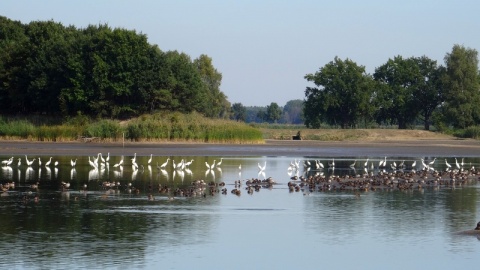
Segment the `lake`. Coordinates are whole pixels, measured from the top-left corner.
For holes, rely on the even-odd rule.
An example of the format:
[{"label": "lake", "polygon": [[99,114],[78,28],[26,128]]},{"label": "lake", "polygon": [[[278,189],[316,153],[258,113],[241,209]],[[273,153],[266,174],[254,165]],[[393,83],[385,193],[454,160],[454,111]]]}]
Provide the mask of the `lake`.
[{"label": "lake", "polygon": [[[391,185],[381,184],[372,189],[374,182],[364,187],[346,185],[351,179],[375,176],[392,177],[391,164],[404,162],[405,167],[396,169],[395,174],[412,171],[411,164],[416,160],[416,172],[423,170],[420,158],[388,156],[386,168],[377,168],[384,156],[338,156],[334,157],[300,156],[153,156],[149,167],[150,156],[131,153],[123,156],[112,155],[107,165],[90,166],[89,161],[99,156],[52,156],[52,163],[46,167],[49,156],[27,156],[28,160],[36,159],[31,166],[26,165],[25,155],[15,155],[11,166],[2,165],[0,184],[12,186],[0,195],[0,267],[11,269],[51,269],[58,268],[81,269],[101,268],[128,269],[347,269],[450,269],[455,267],[476,268],[480,263],[480,240],[475,236],[456,235],[458,231],[473,229],[479,220],[480,191],[476,174],[452,182],[444,173],[445,182],[435,182],[434,171],[447,171],[446,158],[455,170],[455,157],[460,164],[462,157],[423,156],[427,164],[435,159],[423,183],[420,175],[405,188],[400,187],[400,178],[392,178]],[[463,158],[465,172],[480,167],[480,158],[471,156]],[[302,178],[308,176],[321,179],[342,179],[340,185],[334,181],[318,183],[312,188]],[[260,182],[256,189],[247,190],[247,180],[270,180],[275,183]],[[171,161],[178,163],[182,160],[194,162],[186,168],[173,169]],[[212,164],[213,160],[223,162],[218,168],[208,169],[205,163]],[[316,169],[315,159],[325,164],[323,169]],[[170,164],[163,169],[156,168],[168,159]],[[334,170],[326,165],[333,159],[336,165]],[[74,168],[70,164],[71,159],[78,159]],[[0,160],[8,160],[11,156],[1,155]],[[139,168],[131,167],[133,157]],[[365,171],[364,164],[368,157],[370,163]],[[114,167],[123,158],[123,166]],[[289,184],[299,186],[291,191]],[[237,195],[232,193],[235,188],[241,192]],[[297,162],[298,168],[288,169]],[[308,160],[311,166],[303,166]],[[349,167],[356,160],[355,167]],[[259,166],[266,166],[259,172]]]}]

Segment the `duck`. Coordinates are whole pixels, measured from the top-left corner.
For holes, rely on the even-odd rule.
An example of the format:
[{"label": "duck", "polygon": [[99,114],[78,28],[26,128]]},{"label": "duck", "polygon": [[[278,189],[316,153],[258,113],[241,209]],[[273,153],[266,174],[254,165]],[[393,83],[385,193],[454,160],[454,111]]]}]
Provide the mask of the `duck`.
[{"label": "duck", "polygon": [[479,221],[474,229],[471,230],[461,231],[456,234],[465,235],[480,235],[480,221]]}]

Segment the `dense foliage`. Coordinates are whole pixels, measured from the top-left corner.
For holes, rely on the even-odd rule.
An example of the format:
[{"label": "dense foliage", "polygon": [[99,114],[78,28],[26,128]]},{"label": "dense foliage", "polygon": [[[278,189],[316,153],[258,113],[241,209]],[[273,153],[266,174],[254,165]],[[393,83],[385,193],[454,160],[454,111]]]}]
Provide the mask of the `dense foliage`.
[{"label": "dense foliage", "polygon": [[226,96],[220,91],[222,75],[213,67],[212,59],[205,55],[193,60],[186,54],[175,51],[162,52],[157,46],[148,43],[146,35],[119,28],[112,29],[107,25],[91,25],[84,29],[79,29],[51,21],[37,21],[26,24],[0,17],[0,114],[35,114],[73,116],[81,114],[96,117],[125,118],[162,110],[175,111],[187,113],[195,111],[209,117],[228,117],[230,106]]},{"label": "dense foliage", "polygon": [[431,122],[439,129],[443,129],[447,127],[464,128],[480,124],[480,76],[478,68],[478,54],[476,50],[455,45],[452,50],[445,58],[446,67],[438,66],[436,62],[425,56],[405,58],[397,56],[376,68],[373,76],[365,73],[365,68],[348,59],[342,60],[337,57],[314,74],[307,74],[304,79],[314,83],[316,87],[306,87],[305,96],[304,116],[307,127],[318,128],[324,123],[343,128],[356,128],[362,120],[366,123],[373,122],[380,124],[397,125],[401,130],[414,126],[416,122],[422,121],[425,129],[429,131]]}]

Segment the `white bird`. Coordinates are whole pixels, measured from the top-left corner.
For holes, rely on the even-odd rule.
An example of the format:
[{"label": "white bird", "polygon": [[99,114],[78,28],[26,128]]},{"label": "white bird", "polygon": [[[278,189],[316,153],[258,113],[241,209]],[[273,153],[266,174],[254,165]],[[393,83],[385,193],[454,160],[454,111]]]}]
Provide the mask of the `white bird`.
[{"label": "white bird", "polygon": [[349,165],[351,166],[349,167],[354,168],[356,164],[356,159],[352,164]]},{"label": "white bird", "polygon": [[18,158],[18,162],[17,165],[20,166],[21,166],[21,158]]},{"label": "white bird", "polygon": [[462,160],[460,164],[462,168],[464,165],[464,158],[462,158]]},{"label": "white bird", "polygon": [[54,166],[58,166],[59,162],[57,161],[55,161]]},{"label": "white bird", "polygon": [[71,166],[74,167],[76,166],[77,159],[73,160],[72,158],[71,162]]},{"label": "white bird", "polygon": [[122,165],[124,160],[123,157],[123,155],[121,159],[119,162],[113,165],[115,166],[112,167],[118,167]]},{"label": "white bird", "polygon": [[458,162],[457,158],[455,158],[456,165],[457,169],[460,169],[461,167],[459,163]]},{"label": "white bird", "polygon": [[40,167],[42,164],[40,157],[38,159],[38,166]]},{"label": "white bird", "polygon": [[187,167],[191,165],[193,163],[194,159],[191,160],[191,161],[184,163],[184,166]]},{"label": "white bird", "polygon": [[429,161],[429,165],[433,165],[436,159],[437,158],[433,158],[435,159],[430,162]]},{"label": "white bird", "polygon": [[8,166],[12,163],[14,158],[12,156],[10,159],[4,160],[2,161],[2,165],[7,166]]},{"label": "white bird", "polygon": [[102,163],[105,163],[106,162],[101,153],[99,153],[99,156]]},{"label": "white bird", "polygon": [[167,165],[169,160],[170,160],[168,157],[167,159],[164,163],[160,165],[160,168],[165,168]]},{"label": "white bird", "polygon": [[211,165],[209,165],[206,161],[205,163],[208,169],[213,170],[213,169],[215,166],[215,161],[216,161],[215,159]]},{"label": "white bird", "polygon": [[98,165],[94,162],[91,160],[90,156],[88,156],[88,159],[90,166],[94,167],[96,170],[98,167]]},{"label": "white bird", "polygon": [[105,162],[108,163],[110,158],[109,152],[108,151],[107,156],[105,159]]},{"label": "white bird", "polygon": [[447,159],[445,159],[445,163],[448,168],[451,168],[451,166],[447,161]]},{"label": "white bird", "polygon": [[333,158],[332,161],[328,163],[328,166],[331,167],[335,167],[335,163]]},{"label": "white bird", "polygon": [[364,167],[368,167],[368,163],[369,159],[367,158],[366,162],[364,163]]},{"label": "white bird", "polygon": [[133,164],[134,163],[136,162],[136,153],[134,153],[134,158],[131,159]]},{"label": "white bird", "polygon": [[416,159],[412,164],[412,168],[415,168],[416,166]]},{"label": "white bird", "polygon": [[258,163],[258,167],[260,172],[263,172],[266,168],[266,161],[265,161],[263,166],[260,165],[260,163]]},{"label": "white bird", "polygon": [[220,161],[216,163],[216,167],[222,166],[221,165],[223,161],[223,158],[222,157]]},{"label": "white bird", "polygon": [[50,157],[49,162],[48,160],[45,164],[46,167],[49,166],[52,160],[52,157]]},{"label": "white bird", "polygon": [[153,156],[153,155],[152,153],[148,161],[147,160],[147,164],[151,164]]},{"label": "white bird", "polygon": [[33,160],[29,161],[27,155],[25,155],[26,162],[27,166],[31,166],[36,159],[34,158]]}]

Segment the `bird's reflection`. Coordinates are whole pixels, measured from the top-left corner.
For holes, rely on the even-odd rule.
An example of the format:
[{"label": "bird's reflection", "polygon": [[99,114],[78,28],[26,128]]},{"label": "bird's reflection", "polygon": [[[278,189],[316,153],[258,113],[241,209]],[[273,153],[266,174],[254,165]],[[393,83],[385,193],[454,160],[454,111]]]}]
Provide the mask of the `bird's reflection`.
[{"label": "bird's reflection", "polygon": [[118,170],[114,170],[114,177],[117,179],[119,179],[123,178],[123,166],[119,165],[121,166],[117,166],[118,168]]},{"label": "bird's reflection", "polygon": [[73,167],[70,172],[70,179],[72,180],[76,179],[77,172],[76,171],[75,167]]},{"label": "bird's reflection", "polygon": [[96,168],[92,168],[89,172],[88,176],[88,180],[90,181],[94,180],[98,180],[99,178],[99,170]]},{"label": "bird's reflection", "polygon": [[34,179],[35,177],[35,170],[34,172],[33,168],[29,167],[26,170],[26,172],[25,177],[26,181],[30,181]]},{"label": "bird's reflection", "polygon": [[265,180],[266,177],[265,172],[262,170],[258,172],[258,177],[260,178],[264,178]]}]

